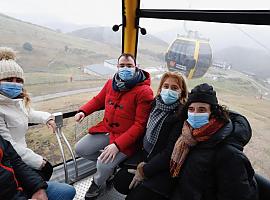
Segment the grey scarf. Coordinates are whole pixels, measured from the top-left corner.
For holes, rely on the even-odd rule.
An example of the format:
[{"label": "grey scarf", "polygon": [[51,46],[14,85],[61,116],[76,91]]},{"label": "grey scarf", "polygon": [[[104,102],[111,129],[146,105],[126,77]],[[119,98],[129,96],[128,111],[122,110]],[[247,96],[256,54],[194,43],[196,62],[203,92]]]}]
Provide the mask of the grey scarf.
[{"label": "grey scarf", "polygon": [[171,111],[173,111],[179,106],[180,102],[178,101],[170,105],[167,105],[162,101],[160,96],[158,96],[155,101],[156,101],[156,104],[154,108],[151,112],[148,120],[146,133],[145,136],[144,140],[145,139],[150,143],[153,145],[155,144],[158,138],[159,134],[160,131],[164,121]]}]

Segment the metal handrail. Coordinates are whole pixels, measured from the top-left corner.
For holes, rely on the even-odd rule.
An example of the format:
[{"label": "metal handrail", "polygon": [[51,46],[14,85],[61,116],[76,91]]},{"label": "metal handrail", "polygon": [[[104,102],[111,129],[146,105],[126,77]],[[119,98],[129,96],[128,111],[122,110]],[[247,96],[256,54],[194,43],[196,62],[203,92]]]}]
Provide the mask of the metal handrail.
[{"label": "metal handrail", "polygon": [[[77,162],[73,151],[70,145],[63,132],[62,133],[63,121],[63,113],[59,112],[53,114],[55,118],[56,128],[56,135],[57,139],[60,149],[63,161],[65,174],[65,182],[68,183],[70,182],[69,180],[67,166],[66,158],[61,140],[61,138],[63,139],[72,157],[73,162],[74,164],[75,172],[75,181],[77,180],[78,176],[78,171]],[[74,180],[71,181],[72,183]]]},{"label": "metal handrail", "polygon": [[[76,115],[77,111],[72,111],[70,112],[62,113],[63,115],[63,119],[69,118],[75,116],[75,113]],[[39,125],[38,123],[28,123],[28,127]]]}]

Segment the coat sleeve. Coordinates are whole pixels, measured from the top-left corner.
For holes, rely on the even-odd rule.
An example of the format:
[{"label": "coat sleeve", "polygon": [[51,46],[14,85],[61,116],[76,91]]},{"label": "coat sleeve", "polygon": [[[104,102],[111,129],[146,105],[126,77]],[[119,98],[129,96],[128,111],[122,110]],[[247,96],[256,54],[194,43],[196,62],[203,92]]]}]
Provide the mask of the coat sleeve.
[{"label": "coat sleeve", "polygon": [[242,115],[238,113],[231,111],[230,110],[229,115],[233,125],[234,130],[233,130],[232,134],[234,141],[234,143],[238,143],[240,146],[244,146],[248,143],[251,138],[252,134],[252,130],[248,120]]},{"label": "coat sleeve", "polygon": [[169,137],[168,142],[165,149],[161,152],[157,154],[150,160],[145,164],[143,168],[145,176],[148,178],[149,178],[157,174],[162,171],[167,170],[169,170],[171,156],[175,143],[180,135],[182,126],[182,124],[179,119],[179,121],[176,122],[171,129]]},{"label": "coat sleeve", "polygon": [[9,156],[10,162],[15,173],[16,178],[23,188],[25,190],[31,194],[33,194],[34,193],[40,189],[46,189],[47,187],[47,183],[43,181],[43,179],[27,165],[23,162],[21,158],[14,149],[12,145],[7,141],[6,141],[1,138],[1,139],[4,143],[5,149],[5,155]]},{"label": "coat sleeve", "polygon": [[49,121],[47,120],[53,119],[52,114],[51,114],[47,112],[41,111],[37,111],[32,108],[29,108],[29,114],[28,112],[29,116],[28,115],[29,119],[29,122],[32,123],[41,123],[45,124]]},{"label": "coat sleeve", "polygon": [[256,183],[253,178],[254,178],[254,171],[247,157],[241,151],[230,145],[227,145],[216,153],[215,167],[215,171],[217,186],[217,194],[218,200],[257,200],[257,188]]},{"label": "coat sleeve", "polygon": [[84,112],[85,116],[87,116],[96,111],[101,110],[105,108],[105,103],[106,91],[109,84],[111,84],[111,82],[112,81],[108,80],[102,89],[98,94],[85,104],[79,108],[79,112],[80,111]]},{"label": "coat sleeve", "polygon": [[133,125],[125,132],[121,135],[114,141],[120,151],[130,146],[130,145],[134,145],[138,140],[140,138],[141,138],[145,131],[146,125],[150,112],[151,108],[151,104],[153,100],[153,93],[152,89],[148,86],[144,90],[140,91],[139,92],[136,99],[137,103],[136,104],[135,119]]},{"label": "coat sleeve", "polygon": [[43,157],[37,154],[30,149],[26,147],[25,147],[18,143],[14,141],[9,131],[3,118],[4,117],[0,117],[0,134],[3,138],[11,143],[14,148],[22,158],[26,164],[27,164],[33,168],[35,169],[39,169],[43,161]]}]

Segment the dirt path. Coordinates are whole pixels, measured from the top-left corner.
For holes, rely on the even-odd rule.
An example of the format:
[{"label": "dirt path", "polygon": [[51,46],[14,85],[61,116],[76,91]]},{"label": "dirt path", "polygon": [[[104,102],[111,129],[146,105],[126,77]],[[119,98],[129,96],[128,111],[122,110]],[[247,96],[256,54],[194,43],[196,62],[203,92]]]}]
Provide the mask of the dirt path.
[{"label": "dirt path", "polygon": [[91,92],[99,91],[103,88],[101,87],[97,87],[93,88],[81,89],[69,91],[56,93],[52,94],[50,94],[38,96],[31,98],[34,103],[43,101],[52,99],[60,97],[68,96],[76,94]]}]

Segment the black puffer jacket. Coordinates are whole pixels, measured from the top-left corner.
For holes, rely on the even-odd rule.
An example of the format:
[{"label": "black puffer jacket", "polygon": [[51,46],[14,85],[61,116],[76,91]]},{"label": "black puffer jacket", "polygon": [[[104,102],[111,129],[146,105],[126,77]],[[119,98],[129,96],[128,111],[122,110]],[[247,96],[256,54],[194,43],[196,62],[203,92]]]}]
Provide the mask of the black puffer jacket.
[{"label": "black puffer jacket", "polygon": [[257,200],[257,186],[254,180],[254,171],[248,159],[242,152],[244,146],[247,144],[251,137],[251,128],[246,118],[236,113],[230,112],[230,119],[232,120],[221,129],[209,140],[205,142],[201,142],[191,149],[188,156],[185,161],[179,176],[174,199],[183,200]]},{"label": "black puffer jacket", "polygon": [[27,195],[31,196],[35,192],[40,189],[47,189],[47,183],[43,181],[43,179],[35,172],[31,168],[25,164],[9,142],[5,140],[0,136],[0,199],[11,200],[28,200]]},{"label": "black puffer jacket", "polygon": [[169,170],[170,157],[173,151],[174,145],[178,138],[184,121],[181,121],[178,113],[173,113],[166,118],[163,124],[157,141],[152,151],[145,160],[146,164],[143,166],[144,174],[147,178],[141,183],[146,187],[164,196],[168,197],[172,191],[172,187],[175,181],[170,177]]}]

